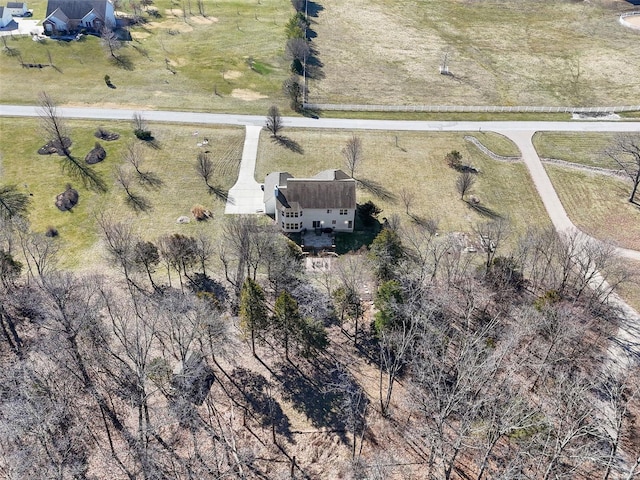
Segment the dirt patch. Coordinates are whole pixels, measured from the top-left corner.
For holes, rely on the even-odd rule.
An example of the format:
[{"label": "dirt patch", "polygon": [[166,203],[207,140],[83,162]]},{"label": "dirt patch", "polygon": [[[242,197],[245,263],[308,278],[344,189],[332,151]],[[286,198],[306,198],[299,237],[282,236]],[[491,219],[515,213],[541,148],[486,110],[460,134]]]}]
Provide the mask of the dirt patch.
[{"label": "dirt patch", "polygon": [[202,25],[206,25],[216,23],[219,21],[218,18],[214,17],[191,17],[190,16],[189,21],[195,24]]},{"label": "dirt patch", "polygon": [[172,22],[151,22],[145,25],[149,29],[162,29],[167,30],[171,33],[185,33],[193,31],[193,27],[183,22],[170,21]]},{"label": "dirt patch", "polygon": [[225,71],[223,75],[224,79],[227,80],[231,80],[239,78],[244,74],[240,71],[232,70],[229,71]]},{"label": "dirt patch", "polygon": [[268,96],[252,90],[244,89],[234,89],[231,94],[232,97],[247,101],[252,101],[261,99],[268,98]]},{"label": "dirt patch", "polygon": [[146,32],[131,32],[131,35],[132,39],[137,40],[144,39],[150,36],[150,34]]},{"label": "dirt patch", "polygon": [[169,16],[178,17],[182,17],[185,15],[184,14],[183,10],[179,9],[166,9],[165,12],[164,12],[166,16],[171,17]]}]

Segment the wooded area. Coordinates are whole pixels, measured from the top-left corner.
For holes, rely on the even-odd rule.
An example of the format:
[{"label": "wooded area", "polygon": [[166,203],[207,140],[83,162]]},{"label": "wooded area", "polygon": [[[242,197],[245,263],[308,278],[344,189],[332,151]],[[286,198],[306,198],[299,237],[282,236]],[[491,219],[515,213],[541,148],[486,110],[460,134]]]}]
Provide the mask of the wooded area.
[{"label": "wooded area", "polygon": [[[635,280],[609,249],[576,236],[559,236],[551,230],[533,231],[516,241],[503,220],[475,225],[482,251],[467,252],[454,235],[439,235],[436,229],[390,220],[368,249],[332,259],[330,270],[305,269],[305,257],[299,247],[254,216],[225,218],[221,243],[180,234],[163,236],[152,242],[141,239],[129,224],[105,217],[98,219],[109,270],[70,272],[56,269],[56,239],[32,232],[20,213],[21,198],[4,195],[17,208],[2,210],[0,234],[0,453],[0,471],[5,478],[110,479],[300,478],[557,479],[634,479],[640,472],[639,385],[637,358],[626,357],[618,329],[618,312],[607,303],[613,286]],[[598,280],[595,271],[608,271],[608,285]]]}]

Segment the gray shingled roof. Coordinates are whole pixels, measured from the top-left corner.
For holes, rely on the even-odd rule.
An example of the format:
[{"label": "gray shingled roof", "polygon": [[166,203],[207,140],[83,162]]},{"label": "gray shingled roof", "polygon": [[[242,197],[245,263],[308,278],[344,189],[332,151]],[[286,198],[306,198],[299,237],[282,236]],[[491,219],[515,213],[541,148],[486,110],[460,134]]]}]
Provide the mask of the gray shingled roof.
[{"label": "gray shingled roof", "polygon": [[265,202],[274,195],[274,190],[275,186],[282,186],[286,185],[287,179],[292,177],[291,173],[285,172],[272,172],[265,177],[264,186],[264,190],[263,201]]},{"label": "gray shingled roof", "polygon": [[298,179],[292,178],[287,180],[286,198],[289,203],[299,203],[302,208],[321,209],[334,209],[345,208],[354,209],[356,206],[356,189],[355,180],[351,179],[334,181],[309,179]]},{"label": "gray shingled roof", "polygon": [[100,19],[104,20],[106,11],[107,0],[48,0],[46,17],[48,17],[59,8],[69,19],[80,20],[93,9]]},{"label": "gray shingled roof", "polygon": [[22,8],[25,4],[22,2],[8,2],[7,4],[7,8]]},{"label": "gray shingled roof", "polygon": [[351,178],[350,176],[343,171],[339,169],[331,169],[329,170],[321,171],[313,177],[314,179],[327,180],[343,180]]}]

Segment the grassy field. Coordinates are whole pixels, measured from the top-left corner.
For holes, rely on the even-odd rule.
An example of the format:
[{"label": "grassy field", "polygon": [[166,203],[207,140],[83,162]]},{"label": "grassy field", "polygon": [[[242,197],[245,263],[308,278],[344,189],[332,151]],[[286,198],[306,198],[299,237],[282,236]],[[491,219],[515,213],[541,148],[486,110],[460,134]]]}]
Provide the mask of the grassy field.
[{"label": "grassy field", "polygon": [[640,250],[640,208],[631,204],[627,200],[630,184],[626,182],[606,176],[577,171],[553,165],[546,165],[546,169],[553,184],[571,220],[583,231],[597,238],[614,243],[623,247]]},{"label": "grassy field", "polygon": [[[215,235],[215,221],[177,225],[175,220],[182,215],[190,216],[191,206],[201,204],[212,211],[215,217],[223,216],[224,202],[208,194],[203,181],[194,170],[196,155],[204,149],[196,144],[207,136],[210,142],[206,147],[212,159],[224,164],[212,182],[227,191],[235,181],[244,139],[244,130],[231,127],[196,127],[181,125],[149,125],[161,148],[156,149],[141,145],[144,158],[142,169],[155,172],[165,184],[157,190],[144,188],[133,181],[132,190],[148,199],[152,207],[149,212],[136,213],[124,203],[125,192],[115,184],[114,173],[116,166],[123,165],[122,152],[127,143],[134,141],[131,125],[127,122],[103,124],[106,129],[121,133],[121,138],[113,142],[101,142],[107,153],[107,158],[95,167],[107,183],[109,190],[105,195],[84,189],[81,183],[65,175],[60,168],[60,156],[39,156],[36,151],[43,144],[38,135],[27,135],[23,133],[37,131],[37,120],[0,118],[0,137],[20,140],[12,143],[4,142],[0,148],[0,168],[2,184],[17,184],[21,190],[33,194],[29,218],[34,231],[43,232],[50,226],[57,228],[60,235],[62,266],[76,268],[95,261],[100,252],[97,244],[98,234],[95,216],[104,213],[113,218],[134,223],[136,232],[148,239],[154,239],[163,234],[178,232],[190,234],[205,230]],[[75,121],[68,123],[73,141],[72,154],[82,160],[97,140],[93,135],[99,124],[94,122]],[[55,196],[64,191],[66,183],[71,183],[81,196],[78,205],[69,212],[61,212],[54,205]],[[197,128],[198,136],[192,135]]]},{"label": "grassy field", "polygon": [[[290,2],[286,0],[228,0],[204,1],[206,17],[197,15],[196,2],[183,3],[171,0],[157,0],[152,7],[159,12],[158,19],[145,13],[146,24],[130,28],[132,39],[119,52],[123,62],[115,63],[101,46],[99,37],[88,36],[77,42],[68,42],[49,40],[39,43],[28,37],[9,39],[7,43],[17,55],[0,54],[0,103],[35,104],[39,92],[45,90],[61,105],[118,106],[124,108],[154,108],[204,111],[265,112],[272,103],[289,106],[281,92],[282,81],[288,76],[288,62],[284,57],[284,25],[293,12]],[[28,7],[34,9],[34,19],[44,19],[47,0],[33,0]],[[29,63],[50,63],[49,55],[55,68],[21,68],[18,57]],[[108,88],[103,79],[108,74],[116,88]],[[187,5],[192,5],[191,14]]]},{"label": "grassy field", "polygon": [[[521,233],[531,225],[548,226],[550,221],[523,164],[499,163],[485,156],[474,146],[464,140],[461,133],[370,132],[324,131],[287,129],[282,133],[304,150],[304,154],[296,153],[270,140],[266,132],[262,133],[255,178],[261,183],[270,171],[287,171],[297,177],[311,176],[324,169],[344,167],[341,149],[354,132],[361,138],[364,155],[362,165],[356,170],[355,177],[381,185],[395,200],[381,198],[362,188],[358,188],[358,204],[371,199],[384,210],[380,217],[387,217],[394,213],[400,214],[404,221],[409,221],[404,205],[399,196],[403,187],[415,196],[410,212],[415,216],[438,219],[442,231],[470,231],[473,224],[489,219],[461,202],[455,186],[458,173],[446,165],[444,157],[447,152],[458,149],[463,155],[463,161],[481,170],[471,193],[480,199],[482,205],[511,221],[515,233]],[[504,155],[515,154],[515,146],[499,135],[487,133],[470,133],[478,136],[484,144]]]},{"label": "grassy field", "polygon": [[620,167],[603,153],[606,147],[612,143],[616,135],[611,133],[582,133],[550,132],[539,132],[534,135],[533,142],[536,149],[540,157],[558,159],[570,162],[589,166],[593,166],[618,170]]},{"label": "grassy field", "polygon": [[[324,0],[311,28],[317,33],[314,43],[323,66],[319,78],[310,83],[310,101],[320,103],[488,105],[619,105],[636,104],[640,94],[640,84],[634,80],[640,68],[639,34],[618,24],[619,13],[635,8],[625,0],[595,0],[590,2],[534,0],[523,2],[496,0],[477,2],[465,0],[402,1],[376,0]],[[438,68],[447,53],[450,76],[440,75]]]}]

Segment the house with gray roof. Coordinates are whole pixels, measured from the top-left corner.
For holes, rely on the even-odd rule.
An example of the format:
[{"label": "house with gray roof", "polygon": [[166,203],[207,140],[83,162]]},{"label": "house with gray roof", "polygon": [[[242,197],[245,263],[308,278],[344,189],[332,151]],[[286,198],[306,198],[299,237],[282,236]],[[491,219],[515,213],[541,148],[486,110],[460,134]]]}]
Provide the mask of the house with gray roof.
[{"label": "house with gray roof", "polygon": [[26,3],[18,2],[8,2],[5,8],[8,9],[12,16],[23,17],[28,11]]},{"label": "house with gray roof", "polygon": [[115,26],[116,22],[113,3],[109,0],[49,0],[47,6],[46,17],[43,24],[45,34],[50,35],[60,33],[70,33],[82,30],[86,30],[90,32],[100,32],[103,27],[111,28]]},{"label": "house with gray roof", "polygon": [[316,229],[331,229],[337,232],[353,232],[356,208],[356,181],[341,170],[326,170],[310,178],[295,178],[287,172],[272,172],[265,178],[264,187],[264,195],[265,213],[273,216],[277,224],[282,231],[288,233]]},{"label": "house with gray roof", "polygon": [[0,6],[0,28],[3,28],[10,24],[13,20],[12,14],[10,12],[6,7],[2,6]]}]

